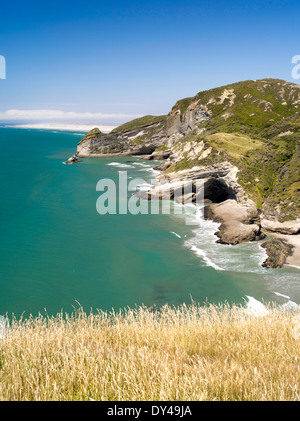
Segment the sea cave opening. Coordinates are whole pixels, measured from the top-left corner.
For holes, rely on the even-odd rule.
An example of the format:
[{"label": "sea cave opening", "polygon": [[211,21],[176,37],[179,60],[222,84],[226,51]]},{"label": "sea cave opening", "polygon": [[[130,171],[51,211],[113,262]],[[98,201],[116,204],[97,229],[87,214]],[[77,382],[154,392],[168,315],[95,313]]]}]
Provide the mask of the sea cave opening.
[{"label": "sea cave opening", "polygon": [[231,199],[236,200],[236,192],[229,186],[226,183],[223,178],[209,178],[204,184],[204,201],[207,203],[220,203],[226,200]]}]

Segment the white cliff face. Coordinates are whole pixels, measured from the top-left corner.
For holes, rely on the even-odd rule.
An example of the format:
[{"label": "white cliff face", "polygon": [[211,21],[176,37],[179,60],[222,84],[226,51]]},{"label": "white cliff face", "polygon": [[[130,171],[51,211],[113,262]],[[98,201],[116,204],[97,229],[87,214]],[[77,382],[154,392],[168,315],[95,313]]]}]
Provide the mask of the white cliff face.
[{"label": "white cliff face", "polygon": [[84,157],[89,156],[90,152],[90,146],[89,142],[83,142],[77,145],[77,155],[81,157]]},{"label": "white cliff face", "polygon": [[[226,109],[234,105],[236,95],[233,89],[225,89],[219,98],[211,98],[207,103],[207,105],[201,104],[199,100],[196,100],[190,104],[183,115],[179,109],[169,112],[167,123],[167,127],[168,147],[172,147],[178,140],[190,132],[195,131],[200,134],[205,129],[200,129],[199,126],[200,125],[211,118],[212,114],[208,106],[211,104],[220,105],[226,102],[226,106],[224,105]],[[224,119],[228,119],[231,114],[228,112],[223,115]]]},{"label": "white cliff face", "polygon": [[179,139],[183,137],[190,132],[195,130],[199,131],[198,125],[210,119],[211,115],[207,107],[200,104],[198,100],[190,104],[186,112],[182,115],[180,111],[181,110],[171,111],[169,115],[168,114],[167,127],[168,147],[173,146]]},{"label": "white cliff face", "polygon": [[238,176],[237,178],[238,171],[239,171],[237,167],[231,164],[230,163],[230,168],[226,176],[223,178],[226,184],[235,191],[236,197],[237,202],[251,208],[256,208],[256,206],[254,202],[250,199],[241,186],[238,182]]}]

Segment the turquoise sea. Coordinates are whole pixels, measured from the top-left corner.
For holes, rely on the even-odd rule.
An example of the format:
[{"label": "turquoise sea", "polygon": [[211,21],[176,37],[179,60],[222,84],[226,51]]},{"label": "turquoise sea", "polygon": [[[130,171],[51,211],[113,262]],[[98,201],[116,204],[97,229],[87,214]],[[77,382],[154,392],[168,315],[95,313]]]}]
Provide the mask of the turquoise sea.
[{"label": "turquoise sea", "polygon": [[155,174],[151,169],[158,163],[132,158],[116,158],[88,159],[73,165],[62,165],[64,161],[76,151],[76,145],[84,134],[80,133],[1,127],[0,131],[1,165],[1,187],[0,300],[0,314],[13,313],[17,316],[42,313],[55,314],[60,311],[71,312],[79,303],[87,312],[98,309],[109,310],[144,304],[148,306],[156,305],[189,303],[193,301],[215,303],[224,302],[245,304],[250,297],[262,302],[274,301],[280,304],[294,302],[300,305],[300,270],[288,266],[274,270],[261,268],[264,252],[257,243],[228,246],[217,244],[215,234],[217,224],[203,220],[200,215],[193,226],[186,225],[184,217],[173,215],[130,215],[99,215],[96,210],[96,202],[101,193],[96,190],[96,183],[104,177],[118,181],[119,171],[126,171],[129,179],[139,177],[149,183]]}]

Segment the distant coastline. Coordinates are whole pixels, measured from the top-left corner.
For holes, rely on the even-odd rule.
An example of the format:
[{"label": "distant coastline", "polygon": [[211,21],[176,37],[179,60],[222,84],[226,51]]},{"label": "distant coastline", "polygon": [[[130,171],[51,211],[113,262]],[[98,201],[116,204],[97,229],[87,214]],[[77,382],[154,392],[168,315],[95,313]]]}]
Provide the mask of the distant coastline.
[{"label": "distant coastline", "polygon": [[104,125],[92,124],[86,124],[54,123],[27,123],[25,124],[6,124],[2,126],[5,127],[15,128],[30,129],[51,130],[66,131],[72,131],[77,132],[75,131],[86,133],[96,127],[98,127],[104,133],[108,133],[117,126]]}]

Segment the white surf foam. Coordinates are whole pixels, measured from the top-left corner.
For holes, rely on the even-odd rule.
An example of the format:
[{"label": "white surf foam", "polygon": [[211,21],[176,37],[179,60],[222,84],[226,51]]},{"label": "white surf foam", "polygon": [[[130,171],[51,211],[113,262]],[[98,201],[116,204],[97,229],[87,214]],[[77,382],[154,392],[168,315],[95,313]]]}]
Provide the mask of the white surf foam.
[{"label": "white surf foam", "polygon": [[246,305],[246,312],[255,316],[257,316],[259,317],[267,315],[269,312],[265,305],[251,296],[246,296],[248,300],[247,304]]},{"label": "white surf foam", "polygon": [[149,165],[144,163],[136,162],[135,161],[134,165],[143,166],[141,167],[149,168]]},{"label": "white surf foam", "polygon": [[174,216],[182,219],[185,218],[187,225],[190,225],[193,236],[187,239],[183,244],[188,248],[208,265],[218,270],[223,270],[239,272],[252,272],[261,274],[265,274],[265,270],[261,265],[266,258],[266,252],[264,248],[260,247],[260,243],[242,243],[234,246],[221,244],[217,243],[218,237],[215,235],[219,228],[220,224],[211,220],[204,219],[203,212],[204,206],[189,204],[183,204],[174,203]]},{"label": "white surf foam", "polygon": [[194,236],[184,241],[184,245],[188,248],[208,266],[212,267],[216,270],[224,270],[219,261],[213,253],[212,248],[214,248],[213,244],[215,243],[217,238],[214,234],[217,229],[219,224],[212,221],[204,220],[203,215],[203,207],[192,205],[194,204],[187,204],[183,205],[178,203],[174,203],[175,212],[177,213],[175,217],[184,218],[188,224],[197,228],[192,230]]},{"label": "white surf foam", "polygon": [[182,238],[180,235],[175,232],[171,231],[173,232],[170,232],[179,238]]},{"label": "white surf foam", "polygon": [[300,309],[299,305],[294,302],[295,301],[289,300],[288,302],[283,304],[279,307],[280,311],[282,311],[290,313],[298,313]]},{"label": "white surf foam", "polygon": [[288,264],[283,265],[286,266],[292,267],[298,269],[300,269],[300,266],[299,266]]},{"label": "white surf foam", "polygon": [[290,297],[286,295],[282,294],[278,292],[274,292],[274,294],[276,294],[278,296],[288,299],[290,299]]},{"label": "white surf foam", "polygon": [[113,162],[111,163],[105,164],[108,166],[113,166],[121,168],[135,168],[132,165],[119,163],[115,162]]},{"label": "white surf foam", "polygon": [[212,267],[217,270],[224,270],[224,269],[214,263],[207,255],[205,251],[193,245],[190,247],[192,251],[204,261],[207,265]]},{"label": "white surf foam", "polygon": [[139,191],[147,191],[153,188],[153,185],[149,183],[143,183],[141,184],[136,186]]},{"label": "white surf foam", "polygon": [[153,173],[155,175],[161,174],[160,173],[160,171],[155,170],[151,167],[145,167],[137,171],[145,171]]},{"label": "white surf foam", "polygon": [[151,167],[151,172],[155,175],[157,175],[161,173],[161,171],[156,170],[152,168]]},{"label": "white surf foam", "polygon": [[1,340],[5,340],[6,338],[6,321],[4,316],[0,315],[0,338]]}]

